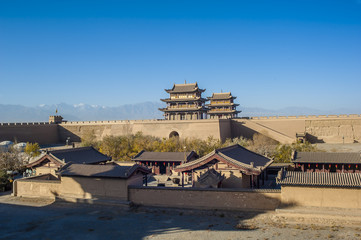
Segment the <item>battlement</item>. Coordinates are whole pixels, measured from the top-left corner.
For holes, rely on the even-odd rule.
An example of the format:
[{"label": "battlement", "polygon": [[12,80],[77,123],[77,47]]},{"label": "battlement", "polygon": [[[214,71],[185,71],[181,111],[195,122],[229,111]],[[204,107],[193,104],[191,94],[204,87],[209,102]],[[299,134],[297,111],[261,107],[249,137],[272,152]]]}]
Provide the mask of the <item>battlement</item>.
[{"label": "battlement", "polygon": [[148,123],[161,122],[166,120],[156,119],[152,119],[150,120],[113,120],[95,121],[72,121],[62,122],[61,125],[90,125],[109,124],[113,124],[138,123],[145,123],[150,122]]},{"label": "battlement", "polygon": [[59,115],[52,115],[54,116],[49,116],[49,123],[55,123],[59,124],[57,123],[62,123],[63,119],[63,117]]},{"label": "battlement", "polygon": [[64,126],[71,125],[97,125],[118,124],[138,124],[157,123],[191,123],[206,122],[210,122],[227,120],[229,119],[206,119],[186,120],[175,120],[155,119],[147,119],[145,120],[114,120],[94,121],[71,121],[63,122],[60,124]]},{"label": "battlement", "polygon": [[21,122],[19,123],[0,123],[0,126],[14,126],[29,125],[50,125],[54,123],[44,122]]},{"label": "battlement", "polygon": [[357,118],[361,118],[361,115],[357,114],[343,114],[339,115],[309,115],[291,116],[265,116],[255,117],[251,117],[248,119],[259,120],[264,120],[283,119],[304,119],[308,120],[315,119],[346,119]]},{"label": "battlement", "polygon": [[[120,124],[141,123],[172,122],[189,122],[208,121],[212,121],[212,119],[185,120],[181,120],[175,121],[177,120],[152,119],[147,119],[143,120],[114,120],[92,121],[64,121],[58,124],[67,125],[89,125],[112,124]],[[354,118],[361,119],[361,114],[341,114],[339,115],[310,115],[288,116],[265,116],[245,117],[235,118],[238,119],[265,120],[282,119],[304,119],[308,120],[315,119],[349,119]],[[25,125],[44,125],[57,124],[53,122],[20,122],[18,123],[0,123],[0,126]]]}]

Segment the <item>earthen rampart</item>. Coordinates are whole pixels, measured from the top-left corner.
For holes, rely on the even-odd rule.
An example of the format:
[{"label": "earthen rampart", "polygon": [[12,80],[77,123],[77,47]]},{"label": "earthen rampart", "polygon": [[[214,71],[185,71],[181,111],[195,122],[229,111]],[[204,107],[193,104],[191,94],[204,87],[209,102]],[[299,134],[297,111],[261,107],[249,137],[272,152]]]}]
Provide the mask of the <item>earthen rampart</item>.
[{"label": "earthen rampart", "polygon": [[256,116],[247,118],[247,119],[258,120],[265,120],[284,119],[309,119],[307,120],[316,119],[327,119],[338,118],[336,119],[345,118],[360,118],[361,120],[361,115],[357,114],[343,114],[339,115],[307,115],[289,116]]},{"label": "earthen rampart", "polygon": [[56,143],[64,143],[69,137],[71,141],[79,141],[84,137],[92,135],[99,140],[109,135],[117,136],[122,135],[135,134],[140,131],[145,135],[150,135],[161,138],[169,138],[171,133],[176,133],[182,138],[197,138],[205,140],[210,136],[223,141],[228,138],[243,136],[250,139],[256,133],[260,133],[268,136],[282,143],[291,143],[295,141],[297,133],[307,133],[307,139],[313,143],[321,142],[332,143],[349,143],[361,141],[361,116],[358,114],[350,114],[348,115],[317,115],[253,117],[247,117],[231,119],[176,120],[120,120],[98,121],[81,121],[63,122],[60,124],[54,124],[46,122],[28,123],[0,123],[0,141],[37,142],[41,144]]},{"label": "earthen rampart", "polygon": [[0,123],[0,141],[4,141],[9,140],[15,142],[36,142],[40,144],[58,143],[59,141],[58,128],[58,124],[50,124],[46,122],[39,122],[35,123]]},{"label": "earthen rampart", "polygon": [[162,120],[152,120],[100,121],[68,122],[59,124],[59,135],[60,141],[65,141],[68,137],[73,141],[80,141],[80,139],[89,136],[94,135],[98,140],[111,135],[116,136],[134,134],[141,132],[145,135],[150,135],[161,138],[169,138],[171,133],[177,133],[182,138],[193,138],[206,139],[210,136],[216,139],[224,140],[231,137],[230,119],[214,120],[206,119],[204,120],[184,120],[180,121]]}]

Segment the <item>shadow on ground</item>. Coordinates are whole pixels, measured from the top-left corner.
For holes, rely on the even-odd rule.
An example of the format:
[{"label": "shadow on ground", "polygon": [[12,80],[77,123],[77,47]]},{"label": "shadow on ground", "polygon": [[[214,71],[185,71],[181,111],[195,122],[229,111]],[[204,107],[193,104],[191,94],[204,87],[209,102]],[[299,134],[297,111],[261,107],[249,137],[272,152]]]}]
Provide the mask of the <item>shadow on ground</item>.
[{"label": "shadow on ground", "polygon": [[242,224],[242,221],[252,218],[263,212],[239,212],[208,210],[189,210],[162,208],[138,207],[127,208],[116,206],[107,206],[58,202],[54,202],[44,206],[31,206],[17,205],[6,203],[0,203],[0,233],[1,239],[143,239],[163,235],[172,236],[168,239],[179,239],[186,233],[195,231],[203,235],[213,231],[217,234],[211,236],[222,238],[222,232],[229,231],[251,231],[255,230],[255,226]]}]

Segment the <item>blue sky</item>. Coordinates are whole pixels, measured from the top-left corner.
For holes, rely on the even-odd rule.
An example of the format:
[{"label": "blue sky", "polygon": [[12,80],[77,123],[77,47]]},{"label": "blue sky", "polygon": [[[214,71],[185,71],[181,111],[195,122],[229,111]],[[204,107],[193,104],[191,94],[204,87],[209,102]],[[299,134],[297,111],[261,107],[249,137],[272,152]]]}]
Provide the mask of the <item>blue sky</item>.
[{"label": "blue sky", "polygon": [[163,89],[172,87],[173,83],[198,82],[199,86],[207,89],[206,96],[210,96],[213,92],[230,91],[238,97],[237,101],[241,106],[277,109],[292,106],[306,107],[324,110],[342,108],[350,108],[361,112],[361,0],[317,1],[269,1],[264,0],[232,1],[77,1],[35,1],[0,0],[0,104],[19,104],[30,106],[45,104],[55,104],[63,102],[73,104],[83,103],[110,106],[149,101],[156,101],[167,96]]}]

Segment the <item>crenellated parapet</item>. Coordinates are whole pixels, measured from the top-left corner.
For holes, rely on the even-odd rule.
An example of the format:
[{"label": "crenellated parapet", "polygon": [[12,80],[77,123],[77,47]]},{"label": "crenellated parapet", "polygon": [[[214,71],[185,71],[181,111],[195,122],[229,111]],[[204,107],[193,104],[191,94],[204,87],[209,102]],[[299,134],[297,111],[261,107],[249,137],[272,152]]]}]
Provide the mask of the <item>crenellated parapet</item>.
[{"label": "crenellated parapet", "polygon": [[309,120],[314,119],[331,119],[354,118],[361,118],[361,115],[357,114],[341,114],[339,115],[308,115],[290,116],[259,116],[251,117],[248,119],[261,120],[265,120],[284,119],[305,119]]},{"label": "crenellated parapet", "polygon": [[95,125],[112,124],[123,124],[142,123],[152,123],[163,122],[167,120],[159,119],[150,119],[148,120],[113,120],[95,121],[72,121],[62,122],[61,125]]},{"label": "crenellated parapet", "polygon": [[14,126],[29,125],[49,125],[53,123],[45,122],[19,122],[17,123],[0,123],[0,126]]}]

